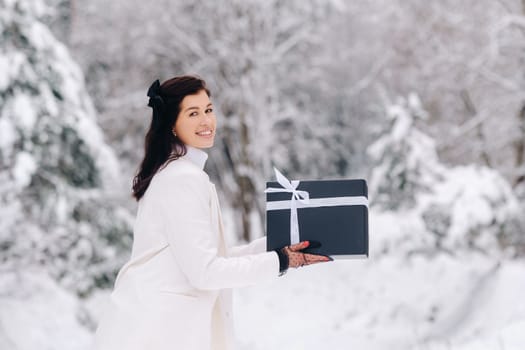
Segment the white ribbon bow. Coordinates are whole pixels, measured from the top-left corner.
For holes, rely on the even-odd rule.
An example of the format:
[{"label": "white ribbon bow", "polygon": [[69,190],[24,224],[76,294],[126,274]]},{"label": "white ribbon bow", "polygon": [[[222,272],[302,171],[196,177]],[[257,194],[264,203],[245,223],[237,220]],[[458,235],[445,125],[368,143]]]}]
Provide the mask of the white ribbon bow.
[{"label": "white ribbon bow", "polygon": [[305,204],[308,204],[310,200],[308,191],[296,190],[300,182],[301,181],[295,180],[290,181],[274,167],[274,171],[278,182],[284,188],[274,188],[270,187],[265,190],[265,193],[286,192],[292,193],[291,201],[290,206],[291,210],[290,219],[290,238],[291,244],[295,244],[300,242],[299,229],[298,217],[297,212],[297,200]]}]

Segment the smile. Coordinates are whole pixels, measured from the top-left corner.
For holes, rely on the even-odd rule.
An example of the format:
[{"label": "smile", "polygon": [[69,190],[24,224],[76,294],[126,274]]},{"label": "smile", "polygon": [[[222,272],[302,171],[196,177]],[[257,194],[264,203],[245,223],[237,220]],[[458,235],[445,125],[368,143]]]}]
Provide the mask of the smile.
[{"label": "smile", "polygon": [[202,131],[195,133],[199,136],[208,137],[212,135],[213,133],[213,131],[211,130],[205,130],[203,131]]}]

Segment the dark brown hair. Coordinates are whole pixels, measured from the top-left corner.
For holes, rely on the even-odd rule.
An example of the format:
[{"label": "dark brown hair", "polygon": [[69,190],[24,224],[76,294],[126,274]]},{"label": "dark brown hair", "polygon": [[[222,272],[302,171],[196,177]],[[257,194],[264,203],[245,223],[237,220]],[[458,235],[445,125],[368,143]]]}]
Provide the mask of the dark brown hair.
[{"label": "dark brown hair", "polygon": [[153,111],[150,127],[145,137],[145,154],[137,173],[133,180],[133,196],[138,201],[143,196],[156,172],[173,160],[177,159],[186,154],[186,148],[183,142],[178,138],[174,136],[172,131],[180,111],[180,105],[185,96],[196,94],[201,90],[205,90],[208,96],[211,97],[210,91],[207,89],[205,81],[197,76],[185,75],[172,78],[160,84],[157,79],[148,90],[149,101],[148,106],[152,107]]}]

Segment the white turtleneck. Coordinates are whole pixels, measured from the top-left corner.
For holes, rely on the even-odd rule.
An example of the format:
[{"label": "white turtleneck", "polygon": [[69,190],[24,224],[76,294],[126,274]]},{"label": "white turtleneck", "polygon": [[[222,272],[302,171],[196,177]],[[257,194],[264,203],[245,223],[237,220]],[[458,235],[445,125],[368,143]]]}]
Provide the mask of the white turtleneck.
[{"label": "white turtleneck", "polygon": [[200,168],[200,169],[204,169],[205,164],[208,157],[207,153],[201,149],[192,146],[186,145],[187,153],[182,157],[184,158],[188,160],[189,160]]}]

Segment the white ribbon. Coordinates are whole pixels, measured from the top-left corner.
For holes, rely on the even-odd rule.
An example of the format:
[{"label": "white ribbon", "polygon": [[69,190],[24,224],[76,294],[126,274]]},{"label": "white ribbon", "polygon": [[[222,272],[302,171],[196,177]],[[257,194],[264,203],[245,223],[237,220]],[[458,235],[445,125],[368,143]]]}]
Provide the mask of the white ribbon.
[{"label": "white ribbon", "polygon": [[291,213],[290,216],[290,236],[291,244],[295,244],[300,242],[299,231],[299,227],[297,211],[297,200],[302,203],[308,204],[310,200],[309,197],[309,193],[306,191],[296,190],[300,182],[301,181],[295,180],[290,181],[274,167],[274,171],[278,182],[284,188],[274,188],[270,187],[265,190],[265,193],[286,192],[292,193],[290,204]]},{"label": "white ribbon", "polygon": [[[296,209],[307,208],[327,207],[338,206],[361,205],[368,207],[368,201],[367,197],[363,196],[344,196],[342,197],[311,198],[310,199],[308,204],[298,203],[297,202]],[[266,211],[275,210],[282,210],[291,208],[290,201],[274,201],[266,203]]]}]

